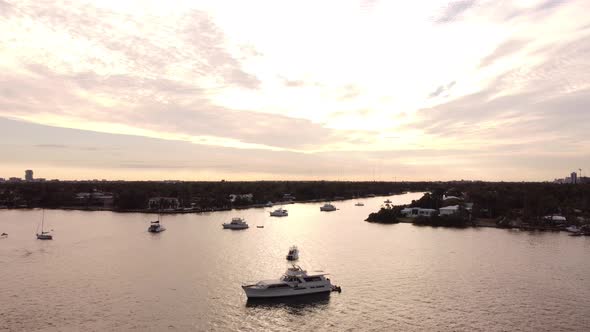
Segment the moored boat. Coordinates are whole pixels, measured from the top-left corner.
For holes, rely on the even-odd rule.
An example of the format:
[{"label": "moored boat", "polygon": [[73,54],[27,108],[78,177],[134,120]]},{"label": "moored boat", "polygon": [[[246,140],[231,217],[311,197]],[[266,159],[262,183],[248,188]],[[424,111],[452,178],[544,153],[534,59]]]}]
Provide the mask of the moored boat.
[{"label": "moored boat", "polygon": [[167,229],[160,224],[160,220],[159,219],[155,221],[153,221],[151,222],[149,227],[148,228],[148,232],[153,233],[158,233],[162,232],[166,230]]},{"label": "moored boat", "polygon": [[329,203],[327,203],[320,207],[320,211],[330,212],[331,211],[335,211],[337,210],[335,206]]},{"label": "moored boat", "polygon": [[332,285],[330,279],[325,277],[327,274],[323,273],[315,274],[309,274],[298,266],[294,265],[288,269],[281,278],[274,280],[266,280],[260,281],[256,284],[244,285],[242,287],[248,298],[271,298],[295,296],[323,293],[328,293],[332,291],[340,291],[340,287]]},{"label": "moored boat", "polygon": [[295,246],[290,247],[290,248],[286,257],[286,259],[290,261],[294,261],[299,259],[299,251],[297,247]]},{"label": "moored boat", "polygon": [[360,202],[358,202],[354,205],[357,206],[364,206],[364,203]]},{"label": "moored boat", "polygon": [[243,219],[239,217],[233,217],[230,223],[226,223],[222,224],[223,228],[226,229],[245,229],[249,228],[249,227],[246,221]]},{"label": "moored boat", "polygon": [[282,208],[280,208],[270,212],[270,216],[277,217],[281,217],[288,216],[288,211]]},{"label": "moored boat", "polygon": [[50,232],[44,230],[44,209],[42,212],[42,218],[40,226],[41,226],[41,232],[36,234],[37,239],[42,240],[52,240],[53,238],[52,234],[50,234]]}]

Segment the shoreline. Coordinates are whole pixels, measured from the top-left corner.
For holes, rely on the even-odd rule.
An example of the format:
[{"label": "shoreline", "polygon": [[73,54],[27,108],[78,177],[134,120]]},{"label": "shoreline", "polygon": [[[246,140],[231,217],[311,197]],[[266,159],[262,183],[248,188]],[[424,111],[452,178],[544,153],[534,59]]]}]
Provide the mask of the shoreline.
[{"label": "shoreline", "polygon": [[[329,199],[327,198],[322,198],[306,200],[297,200],[276,202],[269,206],[265,203],[253,204],[241,206],[231,206],[202,209],[189,208],[169,210],[161,210],[161,211],[146,209],[124,209],[93,207],[78,207],[74,206],[52,207],[0,207],[0,210],[26,210],[43,209],[52,210],[75,211],[102,212],[104,211],[118,213],[132,213],[155,214],[181,214],[217,212],[236,210],[242,210],[260,208],[264,208],[278,206],[294,204],[319,203],[360,199],[380,197],[388,197],[412,193],[414,192],[411,191],[392,194],[347,198],[341,197]],[[415,191],[419,193],[423,191]]]}]

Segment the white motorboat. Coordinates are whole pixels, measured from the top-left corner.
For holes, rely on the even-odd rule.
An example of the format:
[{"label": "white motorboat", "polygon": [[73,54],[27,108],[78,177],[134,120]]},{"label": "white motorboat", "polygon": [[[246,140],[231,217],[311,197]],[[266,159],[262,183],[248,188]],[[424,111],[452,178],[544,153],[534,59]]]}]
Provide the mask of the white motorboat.
[{"label": "white motorboat", "polygon": [[162,232],[166,230],[167,229],[160,224],[160,220],[159,219],[155,221],[153,221],[151,222],[149,227],[148,228],[148,232],[153,233],[158,233]]},{"label": "white motorboat", "polygon": [[271,212],[270,211],[270,216],[277,217],[281,217],[288,216],[288,211],[282,208],[280,208],[275,210]]},{"label": "white motorboat", "polygon": [[566,227],[566,231],[573,233],[575,233],[580,232],[580,228],[576,227],[578,226],[573,225]]},{"label": "white motorboat", "polygon": [[294,265],[290,268],[288,268],[284,275],[279,279],[273,280],[267,280],[261,281],[255,284],[243,285],[242,287],[248,298],[270,298],[296,296],[331,292],[332,291],[341,291],[340,287],[332,285],[330,279],[325,277],[327,274],[323,273],[315,274],[309,274],[298,266]]},{"label": "white motorboat", "polygon": [[360,202],[358,202],[354,205],[357,206],[364,206],[364,203]]},{"label": "white motorboat", "polygon": [[330,212],[331,211],[335,211],[337,210],[335,206],[329,203],[327,203],[320,207],[320,211]]},{"label": "white motorboat", "polygon": [[44,209],[42,212],[42,220],[40,225],[41,227],[41,232],[36,234],[37,239],[42,240],[52,240],[53,238],[50,232],[44,230]]},{"label": "white motorboat", "polygon": [[266,203],[265,206],[266,207],[271,207],[275,204],[271,201],[270,201]]},{"label": "white motorboat", "polygon": [[222,224],[223,228],[226,229],[245,229],[249,228],[249,227],[245,220],[239,217],[233,217],[230,223],[226,223]]},{"label": "white motorboat", "polygon": [[295,246],[290,247],[290,248],[286,257],[287,260],[292,261],[298,260],[299,256],[299,251],[297,247]]}]

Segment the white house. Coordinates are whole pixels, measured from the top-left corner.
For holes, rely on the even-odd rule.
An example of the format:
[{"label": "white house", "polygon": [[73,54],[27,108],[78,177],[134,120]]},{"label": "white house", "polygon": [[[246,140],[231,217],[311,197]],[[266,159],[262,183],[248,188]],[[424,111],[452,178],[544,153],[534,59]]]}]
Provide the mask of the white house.
[{"label": "white house", "polygon": [[253,197],[253,194],[249,193],[250,194],[231,194],[229,195],[229,199],[232,203],[239,199],[239,200],[248,201],[252,201]]},{"label": "white house", "polygon": [[558,215],[551,215],[549,216],[544,216],[543,219],[547,221],[551,221],[555,223],[564,223],[566,222],[566,218],[562,216]]},{"label": "white house", "polygon": [[177,209],[180,207],[180,203],[178,199],[173,197],[154,197],[149,199],[148,206],[149,209]]},{"label": "white house", "polygon": [[401,210],[401,214],[406,217],[410,217],[412,218],[420,216],[430,217],[436,213],[437,211],[438,210],[434,209],[414,208],[405,208]]},{"label": "white house", "polygon": [[442,216],[447,215],[451,215],[455,214],[459,212],[459,205],[452,205],[454,206],[449,206],[440,208],[439,210],[439,214]]}]

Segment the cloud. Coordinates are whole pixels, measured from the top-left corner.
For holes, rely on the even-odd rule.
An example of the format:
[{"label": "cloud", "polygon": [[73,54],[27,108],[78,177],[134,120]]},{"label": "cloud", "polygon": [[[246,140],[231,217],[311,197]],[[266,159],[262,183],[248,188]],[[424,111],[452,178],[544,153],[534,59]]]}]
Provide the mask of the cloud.
[{"label": "cloud", "polygon": [[439,23],[450,23],[454,21],[463,13],[474,6],[476,2],[475,0],[460,0],[458,1],[454,1],[448,2],[445,8],[434,18],[434,22]]},{"label": "cloud", "polygon": [[302,80],[292,80],[284,79],[284,85],[288,87],[300,87],[305,86],[305,82]]},{"label": "cloud", "polygon": [[[163,79],[151,79],[122,75],[102,77],[90,72],[61,75],[41,65],[28,66],[35,77],[11,77],[6,81],[0,81],[0,114],[7,111],[6,115],[30,118],[47,112],[79,121],[90,120],[99,122],[125,124],[145,129],[194,136],[214,136],[234,139],[244,142],[291,149],[319,148],[324,144],[340,140],[335,132],[309,120],[243,110],[233,110],[212,104],[202,90],[176,82]],[[97,103],[90,103],[76,94],[72,87],[78,87],[89,93],[100,95],[113,96],[119,100],[121,105],[108,106]],[[165,92],[168,98],[164,101],[155,100],[154,96]],[[73,111],[78,107],[83,107],[88,111],[83,113]],[[142,90],[143,94],[137,95],[137,90]]]},{"label": "cloud", "polygon": [[453,81],[445,85],[440,85],[436,90],[431,93],[430,93],[429,97],[432,98],[440,96],[443,92],[448,92],[456,83],[456,81]]},{"label": "cloud", "polygon": [[0,0],[0,16],[6,16],[11,13],[10,12],[12,9],[12,5],[9,3],[3,0]]},{"label": "cloud", "polygon": [[[36,28],[54,32],[56,38],[70,37],[70,56],[79,56],[76,66],[115,71],[113,67],[126,66],[125,71],[141,77],[165,76],[179,67],[183,67],[183,75],[197,77],[209,77],[219,80],[224,84],[250,89],[256,89],[260,83],[258,78],[244,71],[239,60],[226,49],[225,35],[208,14],[198,10],[190,10],[172,18],[155,14],[146,16],[116,12],[88,4],[81,9],[74,5],[62,6],[58,3],[51,4],[28,1],[17,2],[18,11],[14,11],[8,16],[19,21],[32,20]],[[57,53],[52,60],[58,66],[69,71],[77,71],[70,63],[63,62]],[[36,59],[35,54],[30,54],[24,59],[31,63]],[[76,53],[78,47],[85,47],[88,49]],[[35,53],[43,52],[41,48],[33,49]]]},{"label": "cloud", "polygon": [[509,56],[520,51],[522,49],[529,43],[525,40],[511,39],[513,40],[508,40],[501,44],[490,54],[483,59],[480,63],[480,67],[485,67],[492,64],[497,60],[504,57]]}]

